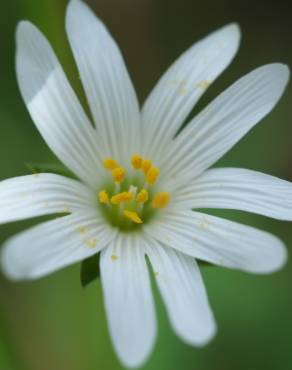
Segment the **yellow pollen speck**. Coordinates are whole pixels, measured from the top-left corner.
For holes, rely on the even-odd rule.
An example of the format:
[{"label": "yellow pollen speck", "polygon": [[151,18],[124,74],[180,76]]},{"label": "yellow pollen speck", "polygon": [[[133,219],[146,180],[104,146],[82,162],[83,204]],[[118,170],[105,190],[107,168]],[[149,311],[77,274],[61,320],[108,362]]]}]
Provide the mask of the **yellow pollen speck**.
[{"label": "yellow pollen speck", "polygon": [[72,212],[69,206],[68,205],[64,205],[64,207],[63,212],[66,213],[71,213]]},{"label": "yellow pollen speck", "polygon": [[204,230],[208,229],[211,223],[210,222],[206,217],[203,217],[201,221],[199,222],[198,227],[203,230]]},{"label": "yellow pollen speck", "polygon": [[125,175],[125,169],[121,167],[117,167],[112,170],[112,174],[113,178],[116,183],[122,183],[124,181]]},{"label": "yellow pollen speck", "polygon": [[77,226],[77,231],[81,234],[85,234],[89,231],[88,230],[87,228],[83,226],[79,226],[78,228]]},{"label": "yellow pollen speck", "polygon": [[149,197],[148,191],[144,189],[143,189],[137,194],[136,199],[136,201],[142,203],[144,203],[148,201]]},{"label": "yellow pollen speck", "polygon": [[188,89],[184,87],[180,87],[178,90],[178,93],[181,95],[186,95],[188,93]]},{"label": "yellow pollen speck", "polygon": [[154,271],[154,275],[156,278],[159,274],[160,273],[156,271],[155,273]]},{"label": "yellow pollen speck", "polygon": [[139,169],[141,168],[143,159],[142,158],[139,154],[134,154],[131,159],[131,162],[134,169]]},{"label": "yellow pollen speck", "polygon": [[112,261],[116,261],[118,258],[118,256],[114,255],[112,255],[111,258]]},{"label": "yellow pollen speck", "polygon": [[146,179],[149,184],[153,185],[156,181],[160,173],[160,171],[159,169],[155,167],[151,167],[147,173],[146,175]]},{"label": "yellow pollen speck", "polygon": [[155,194],[152,201],[152,207],[157,209],[166,207],[168,204],[170,200],[170,194],[167,192],[160,192],[156,194]]},{"label": "yellow pollen speck", "polygon": [[105,190],[103,190],[99,192],[99,199],[100,203],[107,204],[109,203],[109,196],[107,191]]},{"label": "yellow pollen speck", "polygon": [[114,159],[110,158],[106,158],[103,162],[104,168],[108,170],[112,170],[118,167],[118,165],[116,161]]},{"label": "yellow pollen speck", "polygon": [[133,222],[138,224],[142,224],[143,222],[137,213],[137,212],[130,211],[125,209],[123,213],[125,217],[129,219]]},{"label": "yellow pollen speck", "polygon": [[131,200],[132,198],[132,193],[130,192],[124,192],[117,194],[111,197],[111,202],[112,204],[117,205],[123,202],[126,202]]},{"label": "yellow pollen speck", "polygon": [[211,82],[206,80],[201,80],[203,81],[199,82],[197,86],[202,89],[207,89],[211,84]]},{"label": "yellow pollen speck", "polygon": [[150,168],[151,168],[152,164],[151,160],[145,159],[142,162],[142,166],[141,166],[144,173],[146,175]]},{"label": "yellow pollen speck", "polygon": [[91,248],[95,248],[97,244],[97,239],[95,238],[91,238],[93,239],[89,239],[85,241],[86,245]]}]

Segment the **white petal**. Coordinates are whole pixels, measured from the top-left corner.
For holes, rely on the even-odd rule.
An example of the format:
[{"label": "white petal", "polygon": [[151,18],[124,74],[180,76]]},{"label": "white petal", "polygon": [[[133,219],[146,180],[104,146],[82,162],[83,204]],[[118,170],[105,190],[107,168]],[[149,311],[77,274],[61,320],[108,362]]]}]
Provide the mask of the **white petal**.
[{"label": "white petal", "polygon": [[212,33],[207,37],[196,43],[179,58],[166,72],[162,77],[148,98],[143,108],[143,117],[145,148],[145,154],[151,158],[155,157],[156,152],[160,153],[166,143],[173,138],[177,131],[189,114],[196,103],[209,86],[222,72],[231,62],[238,49],[240,38],[240,31],[238,25],[234,24],[230,24]]},{"label": "white petal", "polygon": [[48,42],[35,26],[27,22],[20,22],[17,31],[17,76],[21,92],[32,118],[38,129],[49,146],[64,164],[78,176],[89,184],[94,186],[98,183],[97,168],[100,163],[100,155],[97,143],[97,135],[86,116],[61,67],[53,51]]},{"label": "white petal", "polygon": [[234,268],[255,273],[270,273],[280,269],[285,263],[287,259],[287,254],[286,249],[282,242],[277,238],[269,233],[258,230],[254,228],[216,217],[196,212],[188,211],[182,212],[170,212],[166,213],[147,227],[145,227],[145,231],[151,236],[157,240],[186,254],[199,259],[230,268]]},{"label": "white petal", "polygon": [[108,156],[113,156],[119,161],[121,157],[129,161],[129,153],[137,151],[139,147],[139,142],[140,116],[138,102],[128,73],[118,47],[103,24],[93,13],[84,2],[77,0],[71,0],[68,7],[66,23],[67,32],[74,56],[79,69],[82,81],[94,119],[97,128],[105,143],[106,152]]},{"label": "white petal", "polygon": [[39,216],[57,213],[71,213],[79,209],[91,207],[96,203],[95,194],[80,182],[61,176],[53,174],[36,174],[9,179],[0,182],[0,224],[24,219]]},{"label": "white petal", "polygon": [[105,224],[104,220],[99,217],[96,212],[90,211],[85,212],[80,212],[38,225],[11,238],[5,243],[2,249],[1,260],[2,268],[7,277],[14,280],[31,279],[35,279],[44,276],[64,267],[86,258],[98,252],[113,240],[117,232]]},{"label": "white petal", "polygon": [[145,361],[153,347],[156,331],[156,324],[153,300],[150,284],[149,275],[146,264],[143,245],[139,245],[139,239],[134,234],[130,235],[126,235],[120,234],[116,241],[114,242],[101,253],[100,265],[103,290],[104,290],[105,306],[108,319],[110,333],[119,358],[126,367],[137,367],[142,365]]},{"label": "white petal", "polygon": [[207,344],[216,333],[216,325],[209,304],[206,292],[198,266],[194,259],[161,244],[149,239],[145,248],[148,255],[154,271],[156,280],[167,309],[170,321],[175,331],[183,340],[192,345],[199,346]]},{"label": "white petal", "polygon": [[245,169],[227,168],[218,168],[209,170],[204,173],[191,184],[184,187],[178,190],[173,202],[176,209],[207,208],[236,209],[260,214],[282,220],[292,220],[292,183],[275,177],[258,172]]},{"label": "white petal", "polygon": [[242,78],[219,96],[196,117],[189,124],[176,139],[171,152],[165,158],[165,163],[164,172],[168,173],[168,176],[176,176],[180,178],[193,178],[197,176],[207,168],[213,164],[244,136],[252,127],[271,111],[283,93],[288,81],[289,75],[289,70],[287,66],[280,64],[270,64],[257,69]]}]

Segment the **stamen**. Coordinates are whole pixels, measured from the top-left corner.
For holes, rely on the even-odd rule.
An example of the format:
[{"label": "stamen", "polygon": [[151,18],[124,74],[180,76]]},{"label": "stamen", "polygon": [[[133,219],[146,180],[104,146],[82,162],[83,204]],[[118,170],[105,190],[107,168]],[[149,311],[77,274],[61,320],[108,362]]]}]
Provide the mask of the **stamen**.
[{"label": "stamen", "polygon": [[103,161],[104,168],[108,170],[112,170],[118,167],[118,166],[117,162],[113,159],[112,158],[108,158]]},{"label": "stamen", "polygon": [[167,206],[170,200],[170,194],[167,192],[160,192],[156,194],[155,194],[152,200],[152,202],[151,204],[153,208],[158,209],[163,208]]},{"label": "stamen", "polygon": [[[104,159],[103,164],[105,169],[109,170],[112,176],[112,184],[107,184],[108,188],[103,189],[99,191],[98,196],[99,201],[102,205],[105,216],[113,226],[117,226],[122,230],[134,230],[141,224],[147,223],[152,216],[159,210],[167,206],[171,199],[170,193],[166,192],[156,192],[156,183],[160,174],[160,169],[154,166],[150,159],[145,159],[138,153],[132,155],[131,160],[131,167],[127,173],[125,168],[112,158],[108,158]],[[141,170],[142,174],[136,172],[136,170]]]},{"label": "stamen", "polygon": [[137,170],[141,168],[143,159],[142,158],[139,154],[134,154],[131,159],[131,161],[133,168]]},{"label": "stamen", "polygon": [[130,201],[132,198],[132,193],[130,192],[123,192],[118,194],[117,194],[111,197],[111,203],[115,205],[119,205],[120,203]]},{"label": "stamen", "polygon": [[142,165],[141,166],[144,173],[146,175],[150,168],[151,168],[152,164],[151,160],[145,159],[142,161]]},{"label": "stamen", "polygon": [[148,191],[144,189],[143,189],[137,194],[136,201],[140,203],[144,203],[148,201],[149,197]]},{"label": "stamen", "polygon": [[116,183],[122,183],[124,181],[125,175],[125,169],[122,167],[117,167],[112,170],[112,174],[113,178]]},{"label": "stamen", "polygon": [[159,169],[155,167],[151,167],[148,171],[146,175],[146,179],[149,184],[153,185],[156,181],[160,173],[160,171]]},{"label": "stamen", "polygon": [[99,199],[100,203],[104,204],[108,204],[109,202],[109,196],[107,191],[105,190],[103,190],[99,192]]},{"label": "stamen", "polygon": [[137,212],[130,211],[128,210],[124,210],[124,213],[123,211],[124,216],[133,222],[138,224],[142,224],[143,222],[137,213]]}]

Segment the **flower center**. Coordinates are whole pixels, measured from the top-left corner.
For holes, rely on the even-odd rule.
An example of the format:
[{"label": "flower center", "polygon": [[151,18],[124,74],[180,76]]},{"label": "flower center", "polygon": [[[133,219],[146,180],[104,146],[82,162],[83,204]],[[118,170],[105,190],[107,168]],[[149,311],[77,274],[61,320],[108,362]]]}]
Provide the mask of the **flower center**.
[{"label": "flower center", "polygon": [[143,223],[148,222],[151,217],[159,210],[167,206],[170,200],[170,194],[167,192],[156,192],[155,185],[160,174],[159,168],[155,167],[149,159],[144,159],[138,154],[134,154],[131,159],[132,170],[127,174],[125,168],[121,167],[113,158],[106,158],[103,162],[104,167],[110,174],[110,181],[106,184],[104,188],[99,191],[98,197],[103,213],[112,225],[116,226],[123,230],[129,230],[134,229]]}]

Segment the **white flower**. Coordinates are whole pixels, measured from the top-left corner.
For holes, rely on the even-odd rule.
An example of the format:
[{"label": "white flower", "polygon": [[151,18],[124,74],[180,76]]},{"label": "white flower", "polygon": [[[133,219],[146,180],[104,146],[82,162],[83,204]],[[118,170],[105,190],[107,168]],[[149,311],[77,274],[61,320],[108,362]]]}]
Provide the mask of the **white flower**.
[{"label": "white flower", "polygon": [[38,278],[100,252],[101,277],[110,333],[119,358],[127,367],[136,367],[143,363],[152,349],[156,333],[156,325],[154,307],[145,255],[149,258],[174,331],[187,343],[198,346],[206,344],[215,334],[216,327],[196,260],[201,259],[218,265],[256,273],[270,273],[282,267],[286,260],[286,251],[281,241],[272,235],[237,223],[193,211],[197,208],[228,208],[252,212],[283,220],[292,220],[292,185],[284,180],[246,169],[224,168],[208,169],[259,121],[271,111],[283,93],[289,77],[288,68],[281,64],[270,64],[257,69],[240,79],[210,104],[179,133],[178,131],[193,107],[207,88],[230,63],[238,49],[240,34],[238,26],[233,24],[226,26],[197,43],[179,58],[161,78],[140,112],[135,92],[118,48],[104,26],[80,0],[71,0],[67,11],[66,28],[93,118],[93,125],[83,110],[48,42],[32,24],[23,21],[17,29],[17,75],[22,95],[33,120],[48,145],[64,164],[78,177],[79,181],[48,173],[15,178],[0,182],[0,222],[5,223],[38,216],[65,212],[70,214],[41,224],[8,240],[3,248],[2,267],[8,277],[15,280]]}]

